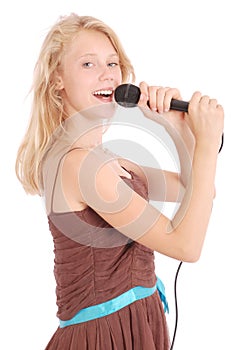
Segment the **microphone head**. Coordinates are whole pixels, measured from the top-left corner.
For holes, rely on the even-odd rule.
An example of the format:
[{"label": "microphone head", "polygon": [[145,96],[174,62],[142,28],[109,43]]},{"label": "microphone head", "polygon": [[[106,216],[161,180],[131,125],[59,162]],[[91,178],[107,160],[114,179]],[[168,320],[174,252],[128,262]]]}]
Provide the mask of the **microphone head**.
[{"label": "microphone head", "polygon": [[127,108],[136,106],[139,100],[140,96],[140,88],[132,84],[123,84],[121,85],[120,85],[116,88],[114,93],[115,101],[120,105]]}]

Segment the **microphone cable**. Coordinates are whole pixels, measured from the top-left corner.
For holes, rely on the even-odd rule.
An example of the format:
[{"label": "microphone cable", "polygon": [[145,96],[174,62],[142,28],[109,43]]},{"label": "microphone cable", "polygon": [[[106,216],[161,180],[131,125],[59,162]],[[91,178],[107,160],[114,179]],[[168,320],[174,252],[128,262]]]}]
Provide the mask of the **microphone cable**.
[{"label": "microphone cable", "polygon": [[177,292],[177,280],[180,269],[182,265],[182,260],[179,264],[175,277],[174,286],[175,310],[175,324],[174,328],[173,337],[171,345],[170,350],[173,350],[177,329],[178,321],[178,309]]},{"label": "microphone cable", "polygon": [[[174,284],[174,291],[175,309],[175,323],[173,335],[172,341],[171,345],[170,350],[173,350],[177,330],[178,322],[178,309],[177,292],[177,280],[179,272],[183,262],[181,261],[179,264],[179,265],[176,272]],[[221,144],[218,153],[220,153],[223,147],[224,141],[224,133],[222,133],[221,142]]]}]

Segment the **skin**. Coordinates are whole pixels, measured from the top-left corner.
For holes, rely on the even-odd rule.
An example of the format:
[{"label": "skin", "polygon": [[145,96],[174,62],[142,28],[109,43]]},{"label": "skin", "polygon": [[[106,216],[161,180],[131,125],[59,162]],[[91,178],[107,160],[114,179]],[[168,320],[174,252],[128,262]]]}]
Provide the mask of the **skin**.
[{"label": "skin", "polygon": [[[224,110],[215,99],[204,96],[199,92],[195,92],[190,100],[188,114],[169,110],[171,98],[182,99],[177,89],[167,87],[149,86],[144,81],[140,85],[141,95],[139,106],[144,112],[146,118],[155,118],[155,111],[160,113],[164,112],[161,122],[174,140],[177,148],[182,166],[181,174],[164,171],[164,185],[161,175],[157,169],[141,167],[126,160],[119,160],[102,164],[87,150],[74,150],[67,155],[63,165],[62,174],[62,190],[71,210],[82,210],[89,206],[114,227],[127,236],[150,248],[163,254],[182,261],[194,262],[198,260],[200,256],[210,217],[214,195],[214,188],[217,157],[223,128]],[[115,89],[121,82],[121,72],[115,51],[107,37],[103,34],[93,31],[81,31],[66,52],[62,66],[57,76],[58,86],[61,91],[67,112],[69,116],[83,109],[99,104],[109,102],[113,99],[98,99],[93,95],[94,91],[110,88]],[[173,201],[181,200],[181,205],[172,221],[167,218],[129,187],[120,176],[131,177],[132,170],[145,181],[147,181],[150,189],[150,199],[161,200],[160,188],[164,186],[169,189],[166,200]],[[176,131],[180,132],[180,138],[176,138]],[[166,122],[170,120],[170,128]],[[92,133],[92,141],[96,137]],[[186,144],[186,153],[184,145],[181,140]],[[188,154],[190,162],[186,161]],[[98,193],[98,198],[92,195]],[[92,174],[96,175],[92,181]],[[146,106],[148,100],[150,107]]]}]

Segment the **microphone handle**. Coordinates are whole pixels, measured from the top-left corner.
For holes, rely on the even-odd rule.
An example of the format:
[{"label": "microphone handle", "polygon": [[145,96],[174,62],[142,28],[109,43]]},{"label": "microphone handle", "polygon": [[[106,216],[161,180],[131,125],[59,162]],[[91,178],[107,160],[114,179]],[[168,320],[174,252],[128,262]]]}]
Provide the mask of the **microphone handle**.
[{"label": "microphone handle", "polygon": [[177,100],[175,99],[173,99],[171,100],[170,109],[184,112],[188,112],[188,110],[189,102]]},{"label": "microphone handle", "polygon": [[[170,110],[174,110],[188,113],[189,102],[179,100],[175,99],[172,99],[170,105]],[[150,108],[149,102],[148,100],[147,104]]]}]

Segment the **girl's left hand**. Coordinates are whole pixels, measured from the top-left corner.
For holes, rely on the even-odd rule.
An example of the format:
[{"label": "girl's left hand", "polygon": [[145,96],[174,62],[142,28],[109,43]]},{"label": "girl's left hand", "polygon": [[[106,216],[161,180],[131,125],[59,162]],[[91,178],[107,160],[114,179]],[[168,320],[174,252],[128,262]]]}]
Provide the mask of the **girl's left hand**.
[{"label": "girl's left hand", "polygon": [[165,119],[173,124],[177,124],[180,121],[184,120],[185,113],[183,112],[170,110],[171,99],[181,100],[181,96],[179,90],[175,88],[156,86],[150,86],[145,82],[141,82],[139,85],[141,91],[141,95],[138,104],[140,108],[144,111],[146,116],[151,118],[150,113],[146,112],[148,111],[156,112],[163,115]]},{"label": "girl's left hand", "polygon": [[168,131],[170,135],[173,135],[175,131],[182,137],[184,141],[191,150],[191,154],[193,152],[194,144],[194,138],[185,117],[187,113],[179,111],[174,110],[170,110],[170,106],[172,98],[174,99],[181,100],[181,96],[179,90],[175,88],[164,87],[158,86],[148,86],[146,82],[141,82],[139,86],[141,91],[141,95],[138,104],[142,111],[145,116],[146,117],[155,121],[162,125]]}]

